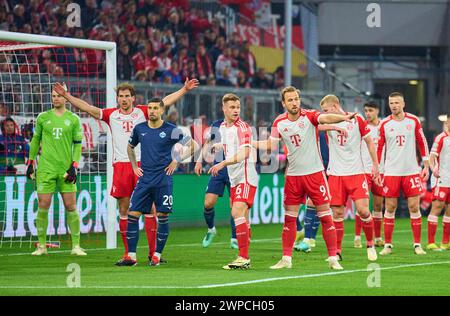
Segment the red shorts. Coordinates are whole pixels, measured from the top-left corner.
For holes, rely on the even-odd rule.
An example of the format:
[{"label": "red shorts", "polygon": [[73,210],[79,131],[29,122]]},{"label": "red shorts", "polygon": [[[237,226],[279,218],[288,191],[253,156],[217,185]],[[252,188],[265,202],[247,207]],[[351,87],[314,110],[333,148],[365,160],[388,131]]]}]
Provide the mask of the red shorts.
[{"label": "red shorts", "polygon": [[255,194],[256,194],[257,187],[253,186],[249,184],[240,183],[236,186],[231,188],[230,196],[232,205],[235,202],[243,202],[247,204],[249,209],[253,206]]},{"label": "red shorts", "polygon": [[365,174],[357,174],[359,175],[343,176],[336,176],[330,175],[328,180],[331,190],[331,206],[344,206],[347,202],[349,195],[353,201],[359,200],[360,199],[369,198],[369,190]]},{"label": "red shorts", "polygon": [[284,205],[295,205],[306,204],[306,195],[310,198],[315,205],[319,206],[320,205],[329,204],[331,200],[328,184],[326,177],[323,171],[315,173],[301,176],[290,176],[286,175],[285,179],[284,196]]},{"label": "red shorts", "polygon": [[383,180],[384,176],[381,174],[380,173],[381,181],[382,185],[380,186],[377,185],[374,180],[371,174],[365,174],[368,185],[369,190],[374,194],[372,195],[383,196]]},{"label": "red shorts", "polygon": [[[130,162],[117,162],[113,164],[113,181],[110,195],[116,198],[126,197],[130,197],[136,185],[138,178],[134,173]],[[140,165],[140,163],[137,164]]]},{"label": "red shorts", "polygon": [[446,203],[450,203],[450,187],[439,187],[438,185],[434,188],[433,193],[433,200],[437,200],[442,201]]},{"label": "red shorts", "polygon": [[419,173],[415,175],[401,176],[389,176],[385,175],[383,185],[384,183],[383,196],[387,198],[398,198],[400,195],[400,190],[402,190],[406,198],[412,197],[414,196],[421,195],[423,190],[422,182]]}]

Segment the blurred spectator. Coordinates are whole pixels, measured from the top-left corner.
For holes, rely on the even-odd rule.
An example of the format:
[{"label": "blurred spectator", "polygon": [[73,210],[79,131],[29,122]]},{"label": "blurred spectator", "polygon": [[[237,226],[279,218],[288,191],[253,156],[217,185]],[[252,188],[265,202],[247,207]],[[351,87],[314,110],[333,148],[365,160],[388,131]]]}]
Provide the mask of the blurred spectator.
[{"label": "blurred spectator", "polygon": [[246,66],[246,73],[247,73],[249,77],[253,77],[255,75],[256,71],[256,59],[254,55],[250,50],[250,44],[247,40],[243,42],[243,47],[241,53],[241,58],[243,59]]},{"label": "blurred spectator", "polygon": [[95,0],[85,0],[85,5],[86,6],[81,9],[81,23],[83,28],[85,29],[89,29],[93,27],[94,26],[93,24],[96,20],[98,13],[97,5],[97,1]]},{"label": "blurred spectator", "polygon": [[249,88],[251,87],[249,83],[246,75],[244,71],[242,70],[238,70],[237,75],[237,80],[236,87],[241,88]]},{"label": "blurred spectator", "polygon": [[172,60],[171,59],[169,56],[170,51],[170,47],[169,49],[163,49],[159,54],[157,60],[157,71],[161,73],[161,74],[166,71],[170,69]]},{"label": "blurred spectator", "polygon": [[166,121],[175,125],[179,125],[178,124],[179,115],[177,110],[175,106],[171,106],[168,111],[166,119],[165,119]]},{"label": "blurred spectator", "polygon": [[144,71],[148,68],[152,66],[152,51],[153,53],[152,47],[150,43],[146,43],[148,44],[139,44],[138,47],[138,51],[132,58],[134,69],[135,74],[139,71]]},{"label": "blurred spectator", "polygon": [[9,117],[1,122],[2,135],[0,135],[0,174],[5,175],[15,175],[20,164],[20,175],[25,171],[25,161],[28,155],[29,150],[29,146],[24,137],[18,134],[18,128],[15,122],[12,118]]},{"label": "blurred spectator", "polygon": [[138,14],[143,14],[147,16],[150,13],[155,11],[156,9],[155,1],[153,0],[145,0],[143,1],[139,1],[138,6]]},{"label": "blurred spectator", "polygon": [[172,78],[171,79],[171,83],[174,84],[178,84],[182,83],[181,77],[178,64],[176,61],[172,61],[170,69],[162,73],[164,74],[162,75],[164,79],[168,77]]},{"label": "blurred spectator", "polygon": [[137,71],[135,75],[134,79],[138,81],[147,81],[147,74],[145,70],[139,70],[141,71]]},{"label": "blurred spectator", "polygon": [[178,64],[180,68],[181,69],[182,69],[187,65],[188,55],[188,48],[184,46],[180,46],[177,53],[174,58],[174,59]]},{"label": "blurred spectator", "polygon": [[214,77],[210,77],[210,79],[209,77],[206,83],[207,86],[216,86],[216,81]]},{"label": "blurred spectator", "polygon": [[217,38],[216,43],[211,49],[210,48],[209,55],[212,57],[211,62],[215,65],[218,58],[223,52],[224,49],[226,45],[225,38],[221,36]]},{"label": "blurred spectator", "polygon": [[120,46],[119,51],[117,58],[117,75],[118,79],[123,80],[131,80],[132,75],[133,77],[134,69],[133,62],[131,57],[130,57],[128,44],[125,43]]},{"label": "blurred spectator", "polygon": [[278,89],[284,87],[284,68],[281,66],[279,66],[276,70],[274,74],[273,83],[273,88]]},{"label": "blurred spectator", "polygon": [[25,13],[25,9],[24,5],[20,4],[16,4],[18,5],[15,5],[13,10],[14,16],[14,23],[17,28],[17,29],[21,30],[22,28],[26,23]]},{"label": "blurred spectator", "polygon": [[203,10],[195,9],[191,9],[190,15],[191,35],[195,39],[199,33],[203,33],[204,30],[209,29],[211,25],[210,24],[208,20],[204,11]]},{"label": "blurred spectator", "polygon": [[187,78],[191,79],[194,78],[198,78],[198,75],[196,69],[195,61],[193,58],[189,58],[188,57],[187,62],[183,68],[181,73],[182,75],[182,82],[184,82]]},{"label": "blurred spectator", "polygon": [[226,38],[226,32],[224,28],[224,27],[221,26],[221,23],[219,19],[217,18],[213,18],[211,22],[211,31],[212,31],[218,35],[216,36],[219,36],[225,38]]},{"label": "blurred spectator", "polygon": [[253,88],[268,89],[272,88],[271,87],[271,82],[267,76],[264,68],[259,68],[257,72],[255,77],[253,78],[252,85]]},{"label": "blurred spectator", "polygon": [[196,60],[197,71],[198,73],[200,84],[204,84],[207,80],[208,79],[214,77],[214,74],[211,59],[209,55],[208,53],[207,55],[206,49],[204,45],[199,45],[197,49]]},{"label": "blurred spectator", "polygon": [[0,117],[6,117],[8,114],[8,108],[5,104],[0,102]]},{"label": "blurred spectator", "polygon": [[229,47],[225,47],[223,54],[219,56],[217,60],[215,70],[216,68],[216,73],[217,85],[229,86],[230,85],[235,85],[237,81],[237,69],[233,65],[233,60],[231,57],[231,50]]}]

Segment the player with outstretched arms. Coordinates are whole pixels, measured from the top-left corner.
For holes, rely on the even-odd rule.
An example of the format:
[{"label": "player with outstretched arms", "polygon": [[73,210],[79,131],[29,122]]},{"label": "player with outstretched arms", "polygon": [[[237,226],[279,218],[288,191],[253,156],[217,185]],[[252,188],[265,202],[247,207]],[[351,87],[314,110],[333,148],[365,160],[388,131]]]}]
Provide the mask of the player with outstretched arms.
[{"label": "player with outstretched arms", "polygon": [[[148,113],[146,105],[140,105],[134,106],[136,93],[133,85],[127,83],[121,84],[116,88],[117,107],[101,109],[73,96],[62,89],[60,84],[56,83],[55,89],[74,106],[80,110],[89,114],[96,119],[100,119],[110,126],[113,144],[113,181],[110,195],[117,199],[119,210],[119,227],[125,249],[124,257],[126,257],[128,252],[128,248],[126,236],[127,228],[127,216],[131,195],[137,182],[137,178],[133,172],[127,153],[127,144],[133,128],[137,125],[148,120]],[[149,260],[155,251],[156,241],[157,220],[154,214],[154,206],[148,206],[153,208],[153,213],[145,215],[145,228],[147,235],[149,250]],[[164,106],[168,107],[172,105],[176,102],[188,92],[198,86],[198,81],[195,79],[190,80],[186,79],[184,86],[179,90],[163,98]],[[136,154],[138,162],[140,161],[140,147],[136,147]]]},{"label": "player with outstretched arms", "polygon": [[[80,246],[80,220],[76,205],[77,179],[77,171],[78,163],[81,157],[82,141],[83,136],[79,116],[66,109],[65,104],[66,100],[56,91],[52,90],[52,109],[39,114],[36,120],[35,132],[31,141],[27,172],[27,178],[36,179],[38,198],[38,211],[36,217],[36,224],[39,242],[36,250],[31,255],[47,255],[46,242],[46,234],[48,226],[48,211],[52,202],[53,194],[60,191],[67,216],[67,222],[70,229],[72,240],[72,255],[85,256],[86,254]],[[41,152],[36,171],[35,167],[35,160],[41,146]],[[66,91],[66,85],[60,87]]]},{"label": "player with outstretched arms", "polygon": [[[423,190],[421,180],[427,181],[429,177],[429,151],[427,142],[423,132],[421,124],[418,118],[410,113],[404,112],[405,103],[403,95],[398,92],[394,92],[389,95],[389,106],[392,114],[382,120],[380,128],[380,137],[378,145],[378,159],[382,160],[383,149],[385,153],[384,164],[384,187],[383,191],[385,199],[384,230],[385,238],[385,244],[384,249],[379,253],[382,255],[388,255],[392,253],[392,238],[394,229],[395,217],[400,191],[403,191],[404,195],[407,200],[414,240],[414,254],[423,255],[427,253],[420,247],[422,220],[419,205],[420,194]],[[416,156],[416,150],[418,147],[425,167],[421,171]]]},{"label": "player with outstretched arms", "polygon": [[[184,136],[181,130],[171,123],[163,121],[161,117],[164,112],[164,102],[158,98],[152,98],[148,104],[148,121],[138,124],[132,131],[127,149],[127,153],[135,175],[139,177],[135,188],[131,196],[130,206],[128,214],[128,222],[127,237],[129,249],[128,255],[118,262],[117,266],[133,266],[137,264],[136,250],[139,238],[139,219],[142,214],[150,214],[150,205],[155,205],[158,221],[156,249],[149,261],[149,266],[159,266],[161,256],[169,235],[169,215],[172,211],[173,199],[173,182],[172,175],[178,167],[178,163],[190,157],[198,148],[197,143],[188,136]],[[174,151],[174,146],[178,143],[184,146],[182,157]],[[141,143],[141,166],[137,162],[137,157],[135,149]]]},{"label": "player with outstretched arms", "polygon": [[250,208],[252,207],[258,184],[258,176],[256,170],[256,153],[252,145],[252,131],[249,125],[240,119],[240,101],[239,97],[231,93],[224,95],[222,99],[222,107],[225,119],[221,125],[219,130],[225,158],[226,159],[214,165],[208,172],[214,176],[218,176],[221,169],[227,168],[229,176],[231,188],[232,216],[234,218],[239,251],[238,257],[232,262],[222,267],[227,270],[234,269],[249,269],[251,263],[249,255],[250,235],[248,217]]},{"label": "player with outstretched arms", "polygon": [[292,268],[292,252],[296,236],[296,221],[300,204],[305,204],[307,196],[311,199],[315,206],[322,225],[322,232],[328,252],[328,261],[330,269],[343,270],[336,256],[336,233],[330,207],[330,195],[318,144],[318,124],[332,124],[352,119],[355,115],[323,114],[314,110],[306,110],[301,108],[300,91],[294,87],[290,86],[283,89],[281,93],[281,100],[286,112],[276,118],[272,126],[271,136],[269,140],[256,142],[257,147],[264,150],[274,150],[282,139],[288,149],[288,166],[285,177],[284,200],[285,216],[282,237],[283,258],[270,269]]},{"label": "player with outstretched arms", "polygon": [[[351,122],[341,122],[335,125],[347,130],[347,137],[341,133],[327,132],[327,137],[329,144],[329,151],[330,155],[328,169],[327,167],[328,181],[331,191],[331,206],[333,213],[333,217],[337,238],[337,254],[342,261],[342,242],[344,235],[344,209],[349,196],[355,203],[357,213],[361,219],[364,232],[366,236],[367,246],[367,256],[370,261],[374,261],[378,258],[374,247],[373,236],[374,229],[372,216],[369,210],[369,189],[361,155],[361,148],[363,140],[367,145],[372,162],[372,169],[369,177],[379,184],[379,167],[377,157],[376,149],[370,135],[370,130],[363,118],[357,114]],[[334,95],[331,94],[324,97],[320,103],[323,112],[330,113],[348,115],[341,107],[339,99]]]},{"label": "player with outstretched arms", "polygon": [[[427,249],[434,250],[442,249],[443,250],[450,250],[450,113],[448,113],[446,122],[447,130],[437,136],[434,141],[431,151],[430,158],[430,163],[433,174],[437,179],[437,183],[433,191],[433,198],[432,207],[428,219],[428,242]],[[435,242],[435,236],[438,224],[438,217],[445,206],[445,213],[443,219],[443,235],[440,247],[437,246]]]}]

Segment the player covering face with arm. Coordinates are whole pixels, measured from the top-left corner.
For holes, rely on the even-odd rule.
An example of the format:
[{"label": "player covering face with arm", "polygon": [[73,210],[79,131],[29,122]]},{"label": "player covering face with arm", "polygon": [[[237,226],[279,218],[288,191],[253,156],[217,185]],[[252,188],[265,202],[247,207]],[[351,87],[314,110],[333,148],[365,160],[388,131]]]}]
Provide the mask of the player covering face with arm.
[{"label": "player covering face with arm", "polygon": [[[77,174],[77,169],[81,154],[82,131],[79,117],[65,108],[65,99],[53,89],[52,94],[53,109],[43,112],[37,117],[35,131],[30,145],[29,164],[27,171],[27,177],[31,179],[36,178],[38,198],[38,210],[36,218],[36,224],[39,242],[37,250],[32,255],[38,255],[47,254],[46,245],[46,235],[48,224],[48,210],[52,202],[53,194],[59,191],[63,200],[64,206],[67,211],[67,220],[72,236],[72,255],[87,255],[80,247],[80,219],[76,210]],[[37,172],[35,168],[35,161],[40,147],[41,151]]]}]

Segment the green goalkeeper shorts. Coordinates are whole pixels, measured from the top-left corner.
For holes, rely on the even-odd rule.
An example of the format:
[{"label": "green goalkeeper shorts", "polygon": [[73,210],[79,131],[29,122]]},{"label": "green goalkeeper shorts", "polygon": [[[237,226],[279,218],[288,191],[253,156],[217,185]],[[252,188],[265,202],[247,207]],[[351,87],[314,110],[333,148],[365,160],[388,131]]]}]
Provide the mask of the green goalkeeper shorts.
[{"label": "green goalkeeper shorts", "polygon": [[37,176],[36,180],[37,184],[37,193],[42,194],[54,193],[58,191],[62,193],[66,193],[77,192],[77,185],[72,183],[66,183],[64,178],[64,174],[60,174],[41,172],[37,171]]}]

